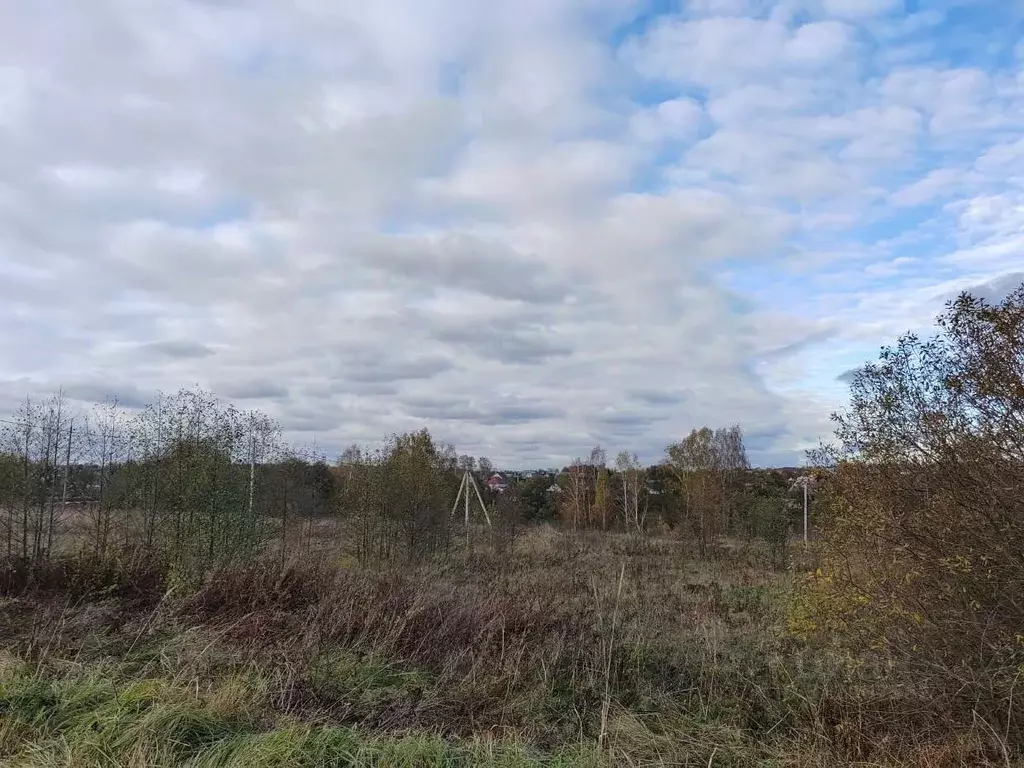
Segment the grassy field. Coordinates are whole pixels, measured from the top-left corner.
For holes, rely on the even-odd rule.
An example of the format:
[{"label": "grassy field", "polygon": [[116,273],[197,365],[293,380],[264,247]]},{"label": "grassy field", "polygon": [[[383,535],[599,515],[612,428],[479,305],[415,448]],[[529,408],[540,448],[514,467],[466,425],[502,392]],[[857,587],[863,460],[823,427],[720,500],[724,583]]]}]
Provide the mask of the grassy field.
[{"label": "grassy field", "polygon": [[840,646],[791,635],[788,613],[794,582],[812,561],[794,562],[788,572],[772,571],[768,554],[751,545],[723,546],[702,560],[682,541],[614,535],[578,535],[536,528],[516,543],[513,554],[481,552],[418,568],[366,570],[325,555],[285,564],[270,560],[211,574],[199,582],[151,563],[69,560],[32,576],[8,566],[0,583],[0,765],[9,766],[656,766],[1008,765],[984,723],[952,722],[924,691],[900,682],[880,661],[848,655]]}]

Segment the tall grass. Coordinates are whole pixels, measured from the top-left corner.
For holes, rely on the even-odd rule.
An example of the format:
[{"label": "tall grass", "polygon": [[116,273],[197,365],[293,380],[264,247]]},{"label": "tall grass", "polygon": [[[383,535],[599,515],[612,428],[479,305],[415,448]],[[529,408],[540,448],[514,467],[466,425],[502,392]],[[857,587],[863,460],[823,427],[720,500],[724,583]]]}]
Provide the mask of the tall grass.
[{"label": "tall grass", "polygon": [[193,766],[197,768],[255,768],[320,766],[472,766],[484,763],[519,767],[598,764],[598,755],[575,749],[552,755],[538,755],[512,741],[478,739],[454,744],[428,732],[381,736],[354,728],[307,723],[284,717],[268,722],[258,716],[252,704],[263,696],[261,681],[229,679],[199,694],[187,686],[161,679],[119,680],[116,668],[66,672],[60,677],[43,677],[30,664],[7,663],[0,700],[4,715],[0,727],[0,753],[6,765],[24,767],[79,766],[83,768],[123,766]]},{"label": "tall grass", "polygon": [[13,579],[0,602],[0,643],[13,658],[0,671],[0,765],[697,765],[702,766],[1005,765],[1005,758],[984,728],[936,705],[929,691],[892,676],[881,660],[845,655],[837,648],[790,636],[785,629],[792,575],[774,570],[760,550],[727,547],[710,560],[699,560],[681,541],[533,531],[509,554],[491,555],[479,549],[471,560],[375,571],[328,562],[283,564],[276,559],[214,570],[198,583],[175,583],[168,573],[150,580],[148,591],[77,589],[94,564],[74,560],[42,590]]}]

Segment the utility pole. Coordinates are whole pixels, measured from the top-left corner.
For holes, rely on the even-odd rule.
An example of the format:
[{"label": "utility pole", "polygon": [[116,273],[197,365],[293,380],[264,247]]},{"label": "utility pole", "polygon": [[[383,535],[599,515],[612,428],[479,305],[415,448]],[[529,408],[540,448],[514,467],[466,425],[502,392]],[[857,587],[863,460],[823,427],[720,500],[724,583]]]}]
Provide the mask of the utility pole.
[{"label": "utility pole", "polygon": [[73,428],[74,420],[72,419],[69,425],[68,434],[68,440],[66,448],[65,464],[62,488],[62,509],[66,507],[67,503],[67,494],[71,453],[71,446],[73,434]]},{"label": "utility pole", "polygon": [[470,471],[465,470],[450,516],[453,516],[461,500],[464,505],[464,521],[467,546],[467,552],[469,552],[471,531],[470,524],[471,511],[470,506],[470,487],[473,490],[486,519],[487,525],[491,526],[491,520],[475,479]]},{"label": "utility pole", "polygon": [[790,492],[797,485],[802,486],[803,496],[803,541],[805,546],[809,543],[809,486],[813,481],[813,477],[805,474],[797,478],[790,486]]},{"label": "utility pole", "polygon": [[249,435],[250,439],[249,452],[249,478],[247,519],[246,525],[252,525],[253,517],[255,478],[255,442],[256,438],[254,422],[254,414],[250,411],[249,418]]},{"label": "utility pole", "polygon": [[491,521],[488,511],[481,495],[475,479],[470,471],[466,470],[463,476],[457,496],[450,515],[452,517],[459,505],[460,500],[464,502],[464,522],[468,530],[470,519],[470,487],[475,493],[475,495],[484,514],[487,523],[490,527]]},{"label": "utility pole", "polygon": [[805,546],[808,542],[808,486],[807,479],[804,477],[803,488],[803,538]]}]

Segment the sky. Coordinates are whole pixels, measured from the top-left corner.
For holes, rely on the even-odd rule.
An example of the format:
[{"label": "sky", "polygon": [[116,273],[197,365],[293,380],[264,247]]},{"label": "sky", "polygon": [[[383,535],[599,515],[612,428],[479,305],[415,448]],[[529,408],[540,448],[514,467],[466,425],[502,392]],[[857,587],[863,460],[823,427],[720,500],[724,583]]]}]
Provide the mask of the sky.
[{"label": "sky", "polygon": [[559,465],[601,443],[610,455],[629,449],[651,462],[694,427],[741,424],[755,465],[793,465],[832,431],[828,415],[846,403],[848,374],[906,331],[928,332],[945,301],[968,288],[996,298],[1024,278],[1024,3],[1006,0],[349,0],[0,0],[0,412],[60,388],[83,406],[114,395],[128,408],[152,401],[156,392],[196,386],[278,418],[287,438],[332,452],[423,426],[458,449],[510,468]]}]

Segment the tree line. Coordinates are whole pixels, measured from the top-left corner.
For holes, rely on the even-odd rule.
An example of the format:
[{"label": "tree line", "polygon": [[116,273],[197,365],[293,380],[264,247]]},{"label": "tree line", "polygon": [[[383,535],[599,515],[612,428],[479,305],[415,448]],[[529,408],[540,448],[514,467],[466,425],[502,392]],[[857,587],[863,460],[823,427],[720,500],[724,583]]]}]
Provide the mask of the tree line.
[{"label": "tree line", "polygon": [[210,565],[276,549],[280,554],[314,546],[326,520],[339,522],[346,547],[361,561],[417,560],[451,552],[457,524],[450,512],[463,472],[473,472],[496,521],[495,529],[507,538],[530,522],[552,522],[570,529],[644,533],[654,528],[674,529],[694,539],[703,554],[721,536],[738,535],[784,543],[792,515],[792,502],[783,481],[767,483],[749,468],[741,428],[699,429],[667,448],[663,462],[644,467],[635,453],[620,452],[610,466],[600,446],[553,474],[541,473],[513,483],[505,493],[495,494],[484,485],[494,466],[486,457],[460,456],[452,445],[439,443],[425,430],[392,436],[377,448],[349,447],[333,462],[317,450],[287,445],[279,425],[262,412],[241,410],[195,388],[164,396],[142,409],[124,409],[115,400],[76,412],[61,392],[41,402],[28,399],[0,425],[0,547],[7,557],[40,562],[63,552],[84,551],[99,556],[126,549],[154,550],[176,561]]}]

